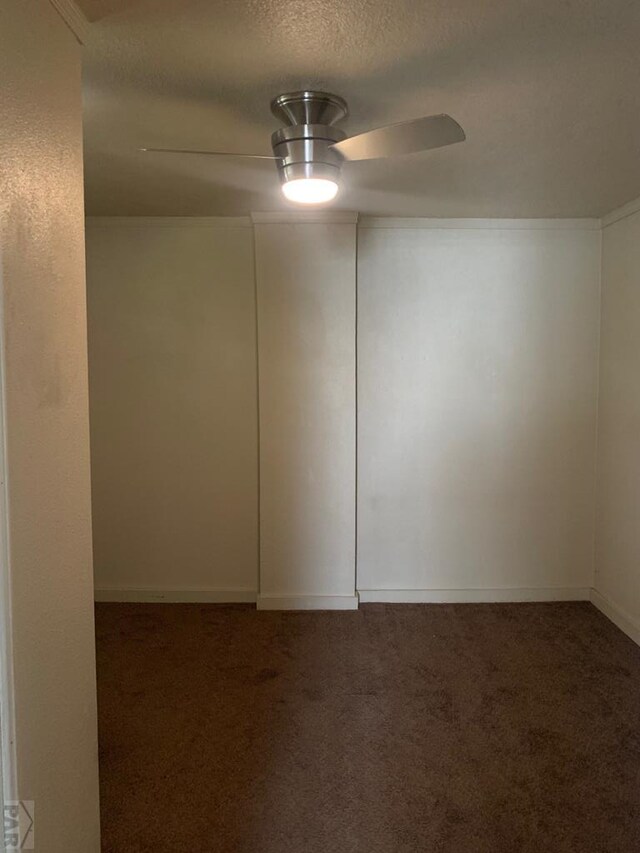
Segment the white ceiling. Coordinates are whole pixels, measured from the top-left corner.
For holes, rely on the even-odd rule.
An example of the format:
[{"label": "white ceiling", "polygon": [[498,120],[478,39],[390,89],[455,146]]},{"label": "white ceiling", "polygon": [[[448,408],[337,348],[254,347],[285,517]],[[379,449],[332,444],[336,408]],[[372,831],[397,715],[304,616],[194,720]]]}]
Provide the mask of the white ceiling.
[{"label": "white ceiling", "polygon": [[635,0],[79,0],[92,22],[86,42],[84,74],[87,213],[109,215],[235,215],[284,207],[272,162],[138,153],[140,146],[218,149],[270,154],[270,133],[279,126],[268,110],[270,99],[278,93],[303,88],[322,88],[347,98],[351,114],[342,126],[350,133],[426,114],[449,112],[467,132],[466,143],[414,156],[346,165],[336,207],[377,215],[467,217],[571,217],[600,215],[640,195],[640,3]]}]

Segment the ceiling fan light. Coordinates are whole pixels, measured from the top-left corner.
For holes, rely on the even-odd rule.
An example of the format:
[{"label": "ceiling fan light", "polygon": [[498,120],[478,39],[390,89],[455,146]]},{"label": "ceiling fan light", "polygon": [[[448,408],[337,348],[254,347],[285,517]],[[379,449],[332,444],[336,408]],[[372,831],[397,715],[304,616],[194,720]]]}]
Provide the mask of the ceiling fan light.
[{"label": "ceiling fan light", "polygon": [[282,190],[285,197],[290,201],[301,204],[319,204],[326,203],[334,199],[338,191],[338,184],[334,181],[324,178],[298,178],[286,182],[282,184]]}]

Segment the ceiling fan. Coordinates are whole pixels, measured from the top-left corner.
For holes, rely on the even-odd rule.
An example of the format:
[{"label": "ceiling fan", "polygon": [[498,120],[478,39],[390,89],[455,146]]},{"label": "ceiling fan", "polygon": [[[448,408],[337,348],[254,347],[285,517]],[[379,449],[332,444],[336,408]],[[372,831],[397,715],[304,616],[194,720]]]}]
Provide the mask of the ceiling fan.
[{"label": "ceiling fan", "polygon": [[433,115],[378,128],[350,137],[335,125],[349,113],[346,101],[337,95],[318,91],[304,91],[281,94],[271,102],[271,112],[286,125],[274,132],[271,139],[273,156],[199,150],[144,148],[140,150],[147,152],[241,157],[275,160],[284,196],[290,201],[303,204],[317,204],[331,201],[337,194],[341,167],[345,161],[374,159],[408,154],[445,146],[464,141],[465,133],[457,122],[447,114]]}]

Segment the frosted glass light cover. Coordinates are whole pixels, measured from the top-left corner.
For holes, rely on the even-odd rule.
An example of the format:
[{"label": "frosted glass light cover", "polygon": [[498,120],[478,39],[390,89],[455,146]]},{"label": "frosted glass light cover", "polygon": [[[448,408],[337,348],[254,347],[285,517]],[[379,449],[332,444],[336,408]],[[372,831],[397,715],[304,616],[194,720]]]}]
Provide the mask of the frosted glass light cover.
[{"label": "frosted glass light cover", "polygon": [[319,204],[331,201],[336,195],[338,191],[338,184],[333,181],[322,178],[302,178],[289,181],[281,186],[283,193],[288,200],[296,203],[305,204]]}]

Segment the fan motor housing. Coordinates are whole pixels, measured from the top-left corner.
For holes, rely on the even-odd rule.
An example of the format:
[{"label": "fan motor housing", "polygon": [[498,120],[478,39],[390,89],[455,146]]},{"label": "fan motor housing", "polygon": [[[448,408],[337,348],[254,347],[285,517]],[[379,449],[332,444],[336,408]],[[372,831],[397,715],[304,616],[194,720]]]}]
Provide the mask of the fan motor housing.
[{"label": "fan motor housing", "polygon": [[320,178],[338,182],[343,157],[332,147],[333,143],[338,142],[346,138],[345,132],[338,128],[327,125],[309,124],[302,124],[282,128],[274,133],[271,140],[274,156],[278,158],[277,165],[279,176],[282,183],[303,178]]},{"label": "fan motor housing", "polygon": [[287,126],[300,125],[333,125],[345,117],[349,113],[346,101],[339,96],[327,92],[311,90],[302,90],[294,92],[282,94],[273,99],[271,103],[271,110],[274,116]]},{"label": "fan motor housing", "polygon": [[281,183],[285,184],[293,180],[308,178],[328,179],[337,183],[344,158],[331,145],[346,138],[346,133],[334,125],[348,114],[347,103],[339,96],[319,91],[304,90],[280,95],[271,102],[272,113],[286,125],[272,134],[271,141]]}]

